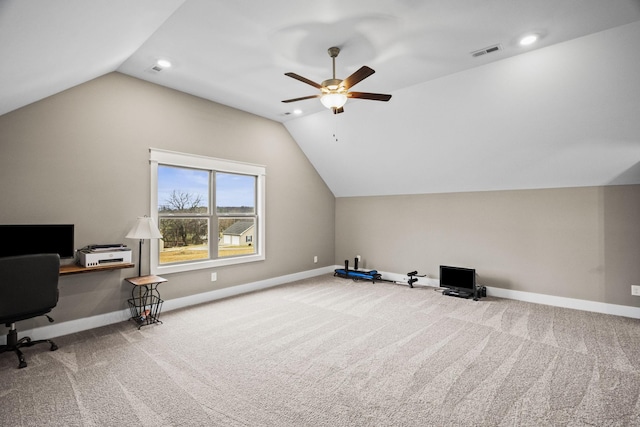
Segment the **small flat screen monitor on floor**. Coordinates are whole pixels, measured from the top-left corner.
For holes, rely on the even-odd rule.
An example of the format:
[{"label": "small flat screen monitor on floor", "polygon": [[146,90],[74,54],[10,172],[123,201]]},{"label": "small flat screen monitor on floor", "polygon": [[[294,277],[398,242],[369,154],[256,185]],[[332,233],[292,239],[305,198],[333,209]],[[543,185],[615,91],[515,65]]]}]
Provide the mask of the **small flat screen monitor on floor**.
[{"label": "small flat screen monitor on floor", "polygon": [[440,287],[447,288],[452,291],[469,295],[473,295],[476,288],[476,273],[475,269],[466,268],[460,267],[444,266],[440,265]]},{"label": "small flat screen monitor on floor", "polygon": [[59,254],[60,258],[74,258],[74,224],[30,224],[28,225],[0,225],[0,257],[45,253],[55,253]]}]

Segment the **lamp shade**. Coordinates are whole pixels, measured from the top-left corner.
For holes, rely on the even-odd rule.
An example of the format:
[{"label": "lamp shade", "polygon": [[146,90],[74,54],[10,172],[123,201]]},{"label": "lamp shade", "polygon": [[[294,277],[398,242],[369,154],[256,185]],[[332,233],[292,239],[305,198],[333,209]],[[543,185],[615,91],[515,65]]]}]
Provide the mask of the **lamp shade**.
[{"label": "lamp shade", "polygon": [[163,237],[158,228],[154,220],[150,217],[145,216],[143,217],[138,217],[136,223],[125,237],[132,239],[159,239]]}]

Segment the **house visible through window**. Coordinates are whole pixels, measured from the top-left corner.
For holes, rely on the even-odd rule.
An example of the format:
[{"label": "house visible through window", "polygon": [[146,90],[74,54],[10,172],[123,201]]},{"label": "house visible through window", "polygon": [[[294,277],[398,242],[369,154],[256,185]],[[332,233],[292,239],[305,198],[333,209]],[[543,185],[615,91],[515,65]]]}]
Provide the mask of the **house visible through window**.
[{"label": "house visible through window", "polygon": [[205,157],[151,149],[152,179],[152,213],[157,216],[158,225],[163,237],[159,242],[152,241],[151,268],[152,273],[181,271],[263,260],[264,256],[264,167]]}]

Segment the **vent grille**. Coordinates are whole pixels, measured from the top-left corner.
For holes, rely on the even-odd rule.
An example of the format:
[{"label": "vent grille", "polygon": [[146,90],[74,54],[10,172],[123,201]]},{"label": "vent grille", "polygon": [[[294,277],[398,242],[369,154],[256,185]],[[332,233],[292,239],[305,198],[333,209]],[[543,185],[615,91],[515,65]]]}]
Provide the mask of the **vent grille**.
[{"label": "vent grille", "polygon": [[160,73],[164,68],[158,65],[153,65],[145,69],[146,72],[154,74]]},{"label": "vent grille", "polygon": [[472,57],[477,57],[496,52],[503,50],[501,44],[496,44],[470,53]]}]

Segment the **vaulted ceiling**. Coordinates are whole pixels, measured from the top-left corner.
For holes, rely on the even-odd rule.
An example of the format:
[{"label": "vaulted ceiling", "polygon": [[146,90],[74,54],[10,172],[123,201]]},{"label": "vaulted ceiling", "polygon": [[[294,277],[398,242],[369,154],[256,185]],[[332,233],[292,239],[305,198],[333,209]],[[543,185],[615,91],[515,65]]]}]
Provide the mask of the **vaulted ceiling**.
[{"label": "vaulted ceiling", "polygon": [[[0,5],[0,115],[115,70],[283,123],[336,196],[375,195],[640,183],[640,47],[640,0],[394,0],[328,1],[101,0],[3,0]],[[343,114],[334,115],[315,99],[286,104],[280,100],[316,94],[316,88],[283,75],[291,71],[319,83],[331,77],[331,60],[326,50],[333,45],[342,49],[336,61],[336,76],[343,79],[365,64],[377,72],[356,86],[355,91],[391,93],[390,102],[350,99]],[[538,43],[521,47],[519,39],[530,32],[539,35]],[[473,52],[497,45],[496,51],[475,57]],[[158,59],[170,60],[172,67],[156,68]]]}]

